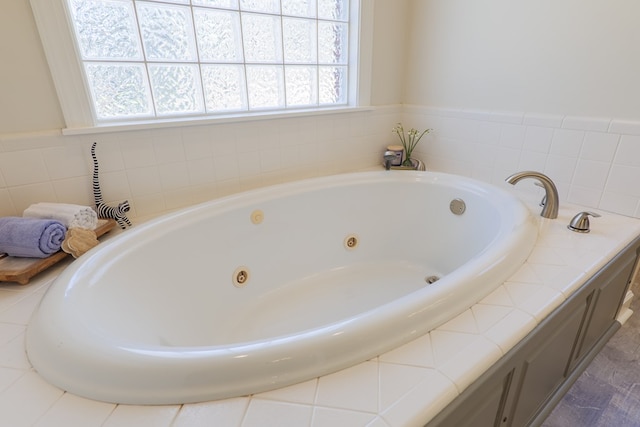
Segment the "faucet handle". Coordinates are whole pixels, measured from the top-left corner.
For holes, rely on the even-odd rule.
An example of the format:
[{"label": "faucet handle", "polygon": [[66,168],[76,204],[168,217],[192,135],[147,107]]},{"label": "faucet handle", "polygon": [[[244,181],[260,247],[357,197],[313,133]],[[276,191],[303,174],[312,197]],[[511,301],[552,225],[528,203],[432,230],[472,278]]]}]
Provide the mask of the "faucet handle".
[{"label": "faucet handle", "polygon": [[570,222],[567,228],[573,231],[583,233],[587,233],[590,231],[590,227],[589,216],[600,217],[601,215],[594,212],[584,211],[575,215]]}]

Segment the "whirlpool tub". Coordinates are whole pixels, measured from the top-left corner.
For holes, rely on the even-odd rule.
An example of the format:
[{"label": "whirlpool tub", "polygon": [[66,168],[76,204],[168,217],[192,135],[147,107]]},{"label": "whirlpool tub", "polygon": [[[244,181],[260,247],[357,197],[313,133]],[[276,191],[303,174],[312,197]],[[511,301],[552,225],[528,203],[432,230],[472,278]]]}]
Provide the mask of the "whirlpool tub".
[{"label": "whirlpool tub", "polygon": [[348,174],[308,180],[264,188],[197,205],[139,225],[101,244],[70,265],[53,283],[36,310],[27,330],[27,353],[34,367],[46,380],[67,391],[97,400],[133,404],[187,403],[243,395],[273,389],[327,374],[366,360],[416,338],[450,319],[486,296],[519,268],[531,251],[537,235],[536,220],[518,199],[500,188],[458,176],[427,172],[389,172]]}]

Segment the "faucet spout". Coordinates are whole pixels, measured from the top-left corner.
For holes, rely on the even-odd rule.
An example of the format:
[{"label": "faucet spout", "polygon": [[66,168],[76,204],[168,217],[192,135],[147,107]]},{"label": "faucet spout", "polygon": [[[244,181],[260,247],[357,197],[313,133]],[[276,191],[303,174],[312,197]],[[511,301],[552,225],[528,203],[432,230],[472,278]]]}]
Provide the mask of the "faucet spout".
[{"label": "faucet spout", "polygon": [[387,150],[389,151],[385,151],[383,158],[383,163],[386,170],[390,170],[392,163],[392,161],[396,159],[396,153],[393,151]]},{"label": "faucet spout", "polygon": [[559,198],[556,186],[549,177],[541,173],[534,171],[523,171],[514,174],[506,178],[506,182],[514,185],[521,180],[525,178],[532,178],[536,180],[541,184],[545,191],[546,202],[541,212],[542,217],[551,219],[558,218]]}]

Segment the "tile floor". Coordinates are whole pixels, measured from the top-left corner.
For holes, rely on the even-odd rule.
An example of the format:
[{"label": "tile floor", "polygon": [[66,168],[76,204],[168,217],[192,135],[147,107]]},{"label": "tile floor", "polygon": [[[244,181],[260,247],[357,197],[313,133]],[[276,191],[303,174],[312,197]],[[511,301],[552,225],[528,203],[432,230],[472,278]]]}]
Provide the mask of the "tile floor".
[{"label": "tile floor", "polygon": [[544,423],[542,427],[571,427],[578,426],[601,427],[635,427],[640,426],[640,300],[640,287],[633,289],[636,296],[631,305],[634,314],[611,339],[576,382]]}]

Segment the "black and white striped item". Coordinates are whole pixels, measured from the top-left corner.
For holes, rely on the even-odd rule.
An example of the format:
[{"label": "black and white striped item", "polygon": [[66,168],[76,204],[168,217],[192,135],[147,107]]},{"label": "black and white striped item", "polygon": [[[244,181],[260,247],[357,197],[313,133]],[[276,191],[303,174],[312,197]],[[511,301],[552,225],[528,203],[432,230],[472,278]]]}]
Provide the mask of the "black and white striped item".
[{"label": "black and white striped item", "polygon": [[132,225],[126,214],[130,209],[129,202],[126,200],[115,207],[107,205],[103,200],[99,180],[99,167],[95,151],[97,143],[93,142],[91,149],[91,153],[93,160],[93,191],[98,218],[110,218],[115,220],[123,229]]}]

